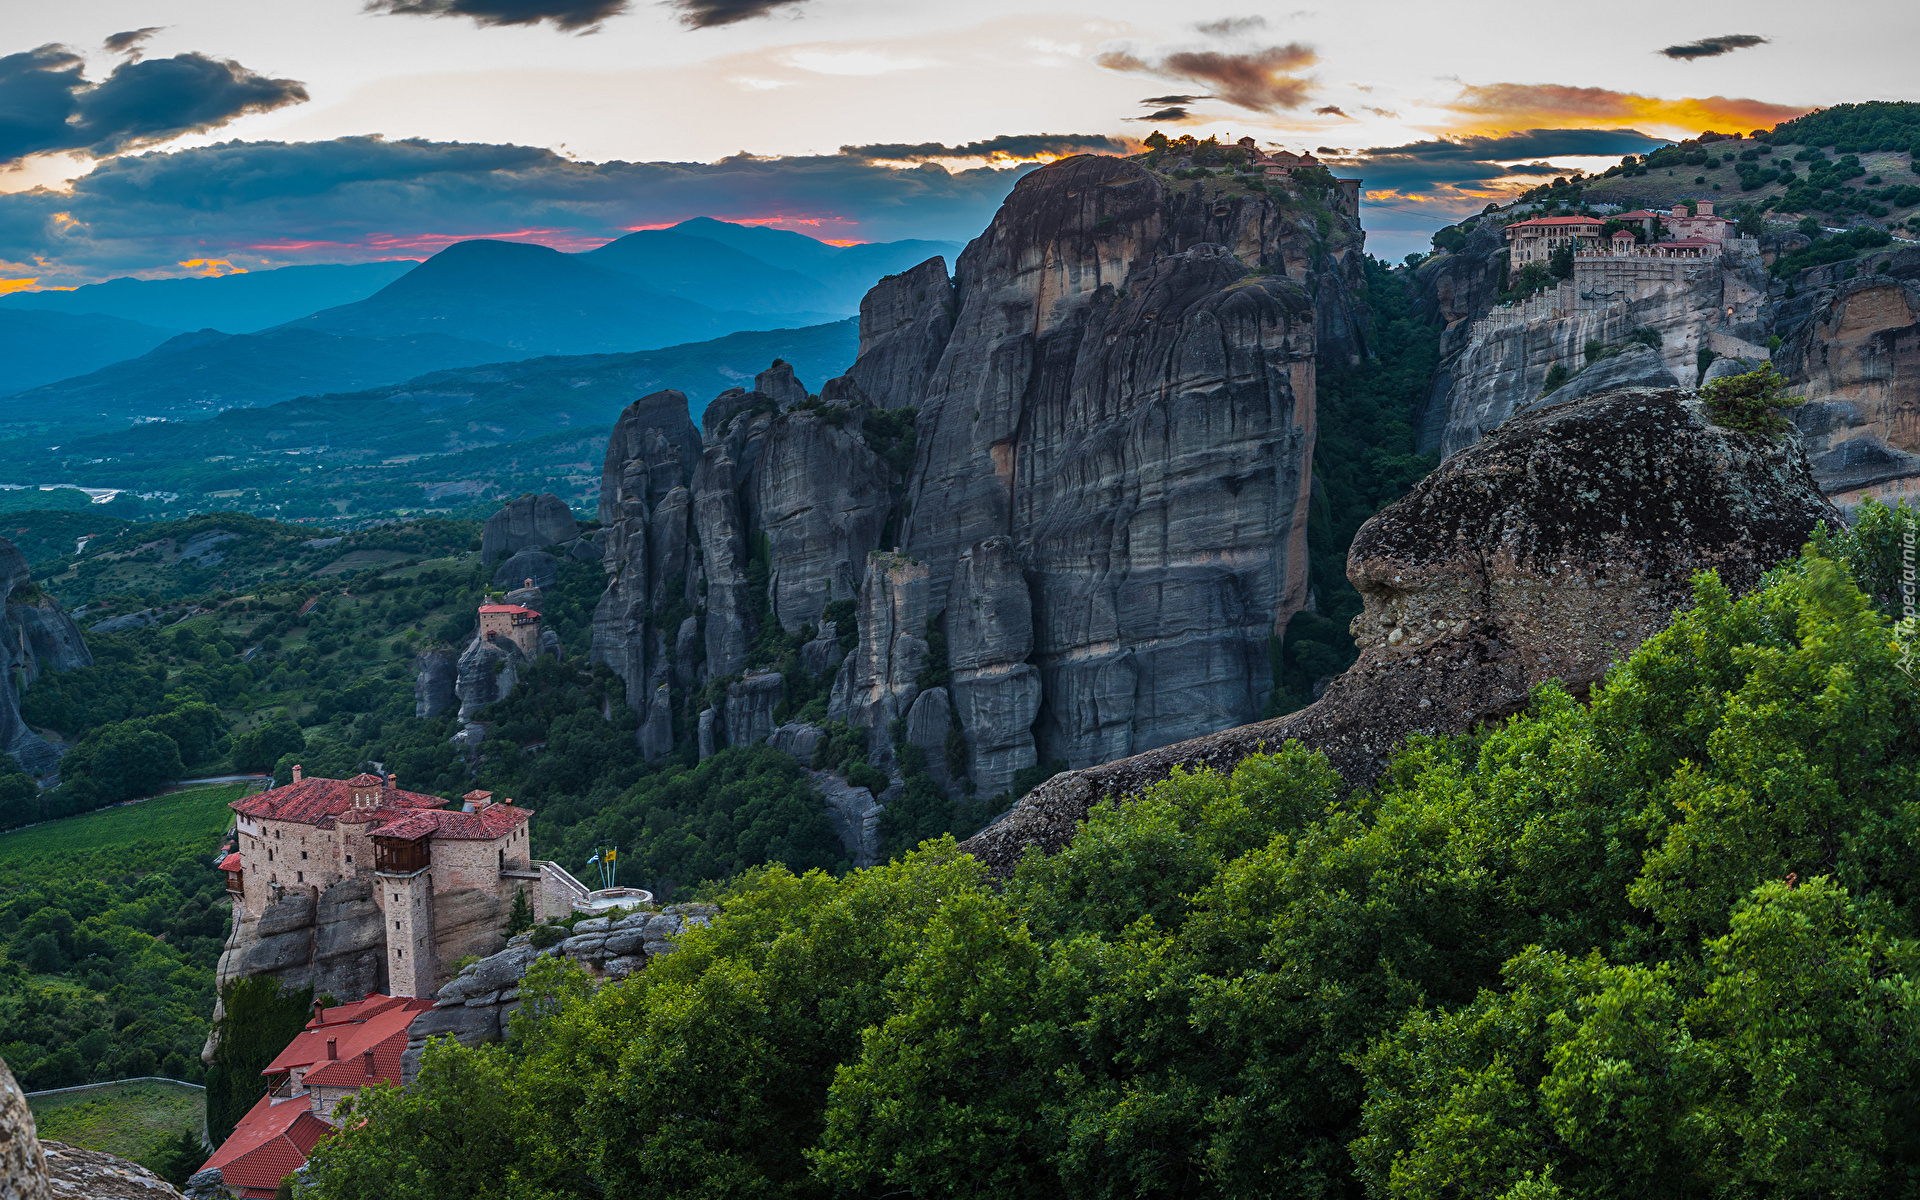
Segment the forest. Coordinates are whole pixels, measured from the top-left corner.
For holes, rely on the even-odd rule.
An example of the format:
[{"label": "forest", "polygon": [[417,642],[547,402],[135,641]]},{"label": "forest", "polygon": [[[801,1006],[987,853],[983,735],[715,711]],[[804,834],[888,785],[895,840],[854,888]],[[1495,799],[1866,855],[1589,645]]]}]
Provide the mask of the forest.
[{"label": "forest", "polygon": [[1920,967],[1913,950],[1920,899],[1906,864],[1920,827],[1920,691],[1871,589],[1891,579],[1885,552],[1914,515],[1880,510],[1851,533],[1817,540],[1752,593],[1735,599],[1710,572],[1696,578],[1693,603],[1580,702],[1550,683],[1523,714],[1469,736],[1413,741],[1375,788],[1345,791],[1317,753],[1290,746],[1222,772],[1179,773],[1129,803],[1100,805],[1065,852],[1029,856],[1002,887],[943,839],[883,866],[838,877],[772,866],[748,872],[725,889],[722,918],[643,974],[592,991],[554,961],[524,985],[534,994],[505,1045],[434,1047],[413,1089],[363,1091],[352,1122],[313,1155],[308,1184],[324,1199],[492,1196],[1265,1196],[1582,1197],[1901,1194],[1920,1181],[1920,1146],[1911,1135]]}]

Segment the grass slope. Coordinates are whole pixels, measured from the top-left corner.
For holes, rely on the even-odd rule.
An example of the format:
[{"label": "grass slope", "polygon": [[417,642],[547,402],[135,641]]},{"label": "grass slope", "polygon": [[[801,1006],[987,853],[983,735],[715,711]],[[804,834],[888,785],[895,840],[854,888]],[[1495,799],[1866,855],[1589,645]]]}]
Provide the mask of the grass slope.
[{"label": "grass slope", "polygon": [[249,791],[245,784],[226,784],[183,790],[147,800],[56,820],[0,834],[0,872],[54,855],[182,842],[198,844],[217,837],[231,821],[232,813],[226,806]]},{"label": "grass slope", "polygon": [[203,1121],[204,1092],[197,1087],[152,1082],[113,1084],[88,1091],[33,1098],[29,1101],[40,1137],[136,1160],[148,1154],[155,1142],[186,1128],[199,1135]]}]

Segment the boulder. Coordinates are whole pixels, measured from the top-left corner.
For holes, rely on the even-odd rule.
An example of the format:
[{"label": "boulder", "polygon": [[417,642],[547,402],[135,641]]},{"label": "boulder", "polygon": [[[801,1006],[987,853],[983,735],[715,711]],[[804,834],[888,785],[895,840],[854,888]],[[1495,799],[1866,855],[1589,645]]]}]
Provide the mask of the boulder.
[{"label": "boulder", "polygon": [[799,722],[790,722],[777,728],[768,743],[773,748],[792,755],[803,767],[811,767],[814,754],[825,735],[824,730],[814,724]]},{"label": "boulder", "polygon": [[1141,790],[1178,767],[1228,769],[1241,759],[1291,740],[1322,750],[1350,785],[1364,785],[1378,777],[1394,747],[1413,734],[1452,735],[1523,709],[1534,686],[1557,678],[1579,693],[1688,603],[1693,573],[1711,568],[1736,592],[1753,588],[1767,569],[1796,554],[1818,521],[1836,528],[1841,517],[1820,493],[1797,441],[1737,433],[1711,425],[1692,392],[1681,389],[1630,389],[1522,413],[1458,455],[1362,527],[1351,546],[1348,571],[1366,607],[1353,626],[1361,657],[1315,704],[1299,712],[1054,777],[1027,795],[1004,817],[962,845],[1000,874],[1009,873],[1028,844],[1050,852],[1067,843],[1092,803]]},{"label": "boulder", "polygon": [[[112,1154],[48,1140],[40,1143],[46,1161],[49,1200],[180,1200],[181,1192],[144,1166]],[[8,1194],[0,1184],[0,1197]]]},{"label": "boulder", "polygon": [[551,494],[532,495],[528,494],[511,501],[487,520],[483,531],[481,554],[483,564],[492,564],[525,548],[564,544],[578,536],[578,524],[565,502]]}]

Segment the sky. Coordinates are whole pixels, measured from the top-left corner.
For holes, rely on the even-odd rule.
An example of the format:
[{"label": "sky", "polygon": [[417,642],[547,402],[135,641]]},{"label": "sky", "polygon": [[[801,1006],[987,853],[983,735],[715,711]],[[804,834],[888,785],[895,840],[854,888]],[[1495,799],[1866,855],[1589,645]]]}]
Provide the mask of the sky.
[{"label": "sky", "polygon": [[1818,106],[1873,99],[1920,100],[1909,48],[1920,43],[1920,5],[1858,0],[1815,22],[1802,4],[1701,0],[1643,19],[1503,4],[1356,0],[1313,7],[1017,0],[418,0],[0,0],[0,290],[73,285],[121,275],[156,277],[425,255],[464,237],[507,237],[576,250],[699,215],[768,224],[843,243],[919,238],[964,241],[980,232],[1018,176],[1063,153],[1128,151],[1151,131],[1244,137],[1333,159],[1337,175],[1362,177],[1369,250],[1390,258],[1425,247],[1433,230],[1535,181],[1701,132],[1762,129]]}]

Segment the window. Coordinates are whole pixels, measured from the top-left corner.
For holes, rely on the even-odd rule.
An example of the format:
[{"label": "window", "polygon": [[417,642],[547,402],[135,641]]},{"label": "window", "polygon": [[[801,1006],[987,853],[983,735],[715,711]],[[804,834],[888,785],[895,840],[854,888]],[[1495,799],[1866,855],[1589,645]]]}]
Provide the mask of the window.
[{"label": "window", "polygon": [[304,883],[304,872],[296,872],[296,882]]},{"label": "window", "polygon": [[399,920],[395,920],[394,925],[396,931],[400,930],[401,926],[401,922]]},{"label": "window", "polygon": [[302,860],[306,860],[308,857],[308,851],[302,850],[300,854]]}]

